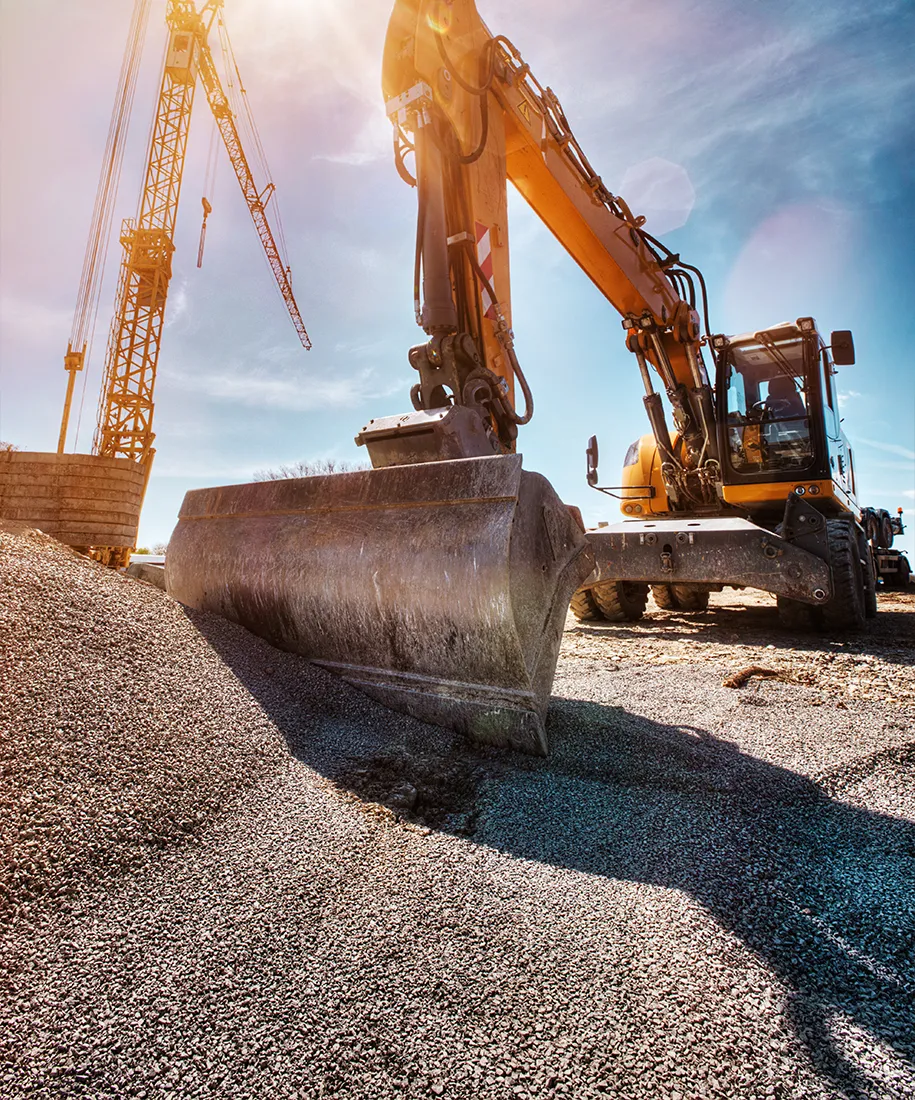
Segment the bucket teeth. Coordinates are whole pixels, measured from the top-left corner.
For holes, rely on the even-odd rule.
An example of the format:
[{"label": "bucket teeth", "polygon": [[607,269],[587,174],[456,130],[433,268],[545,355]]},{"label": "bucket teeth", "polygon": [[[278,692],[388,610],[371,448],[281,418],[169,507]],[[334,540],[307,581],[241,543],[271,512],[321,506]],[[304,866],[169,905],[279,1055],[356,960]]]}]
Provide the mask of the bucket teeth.
[{"label": "bucket teeth", "polygon": [[543,754],[548,749],[544,721],[570,595],[594,567],[585,537],[544,477],[523,470],[520,455],[504,455],[198,490],[187,493],[167,553],[166,580],[170,594],[189,606],[213,611],[237,622],[281,648],[302,654],[390,707],[467,734],[477,741]]}]

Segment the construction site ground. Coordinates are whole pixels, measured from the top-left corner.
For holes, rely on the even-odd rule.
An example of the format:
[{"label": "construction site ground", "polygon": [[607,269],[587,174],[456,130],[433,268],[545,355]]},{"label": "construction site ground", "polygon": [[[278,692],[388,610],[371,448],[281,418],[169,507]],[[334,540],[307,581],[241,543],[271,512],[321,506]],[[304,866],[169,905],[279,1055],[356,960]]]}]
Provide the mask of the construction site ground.
[{"label": "construction site ground", "polygon": [[184,610],[156,587],[89,563],[41,534],[9,528],[0,530],[0,838],[3,848],[0,924],[0,1094],[11,1097],[242,1097],[661,1098],[910,1098],[915,1090],[915,591],[881,595],[877,622],[858,638],[787,635],[778,628],[773,600],[747,593],[716,594],[706,616],[656,611],[636,624],[567,624],[549,721],[552,754],[547,760],[474,748],[453,734],[385,710],[341,682],[214,616]]}]

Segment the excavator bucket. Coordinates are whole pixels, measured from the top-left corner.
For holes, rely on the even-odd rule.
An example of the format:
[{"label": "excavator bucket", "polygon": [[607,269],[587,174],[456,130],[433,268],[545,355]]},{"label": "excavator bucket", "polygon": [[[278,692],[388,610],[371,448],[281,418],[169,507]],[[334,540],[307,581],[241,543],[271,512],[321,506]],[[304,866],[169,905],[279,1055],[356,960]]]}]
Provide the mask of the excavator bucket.
[{"label": "excavator bucket", "polygon": [[392,708],[465,733],[477,741],[546,754],[545,716],[566,613],[572,593],[594,568],[583,532],[545,478],[522,469],[521,455],[498,455],[197,490],[187,493],[167,552],[167,590],[182,603],[226,616],[283,649],[299,653]]}]

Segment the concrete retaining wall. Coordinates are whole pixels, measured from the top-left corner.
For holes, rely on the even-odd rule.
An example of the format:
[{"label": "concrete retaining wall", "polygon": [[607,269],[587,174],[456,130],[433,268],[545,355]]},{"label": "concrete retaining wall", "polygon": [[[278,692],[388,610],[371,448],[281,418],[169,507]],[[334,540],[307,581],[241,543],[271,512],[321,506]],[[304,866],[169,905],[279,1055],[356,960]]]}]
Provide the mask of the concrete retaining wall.
[{"label": "concrete retaining wall", "polygon": [[135,545],[146,474],[145,466],[127,459],[102,457],[93,455],[13,451],[1,451],[0,456],[0,517],[35,527],[65,544],[82,547],[91,546],[130,547]]}]

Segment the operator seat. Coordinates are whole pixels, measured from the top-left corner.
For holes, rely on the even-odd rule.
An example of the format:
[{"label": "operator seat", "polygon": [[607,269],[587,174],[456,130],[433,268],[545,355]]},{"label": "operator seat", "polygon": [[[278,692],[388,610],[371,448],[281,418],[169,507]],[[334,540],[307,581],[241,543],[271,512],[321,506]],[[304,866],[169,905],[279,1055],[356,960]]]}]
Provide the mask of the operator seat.
[{"label": "operator seat", "polygon": [[802,398],[796,387],[794,379],[787,375],[780,375],[770,380],[768,392],[765,403],[766,410],[775,418],[782,419],[794,417],[801,418],[806,417],[806,408]]}]

